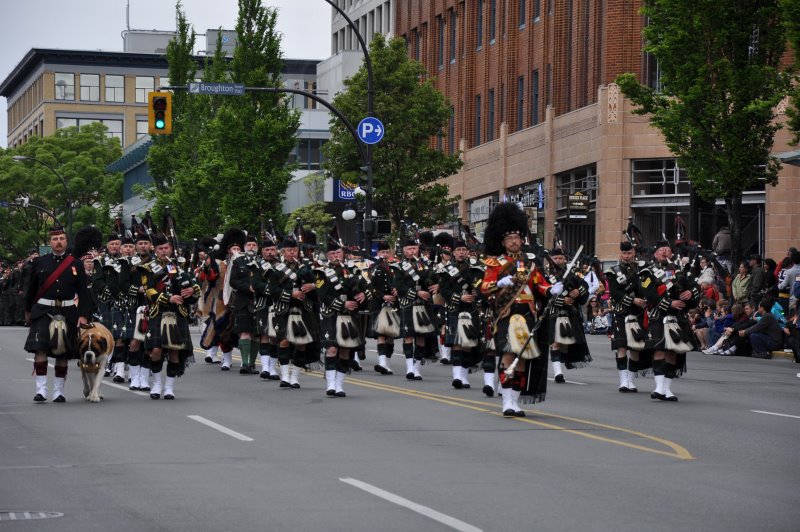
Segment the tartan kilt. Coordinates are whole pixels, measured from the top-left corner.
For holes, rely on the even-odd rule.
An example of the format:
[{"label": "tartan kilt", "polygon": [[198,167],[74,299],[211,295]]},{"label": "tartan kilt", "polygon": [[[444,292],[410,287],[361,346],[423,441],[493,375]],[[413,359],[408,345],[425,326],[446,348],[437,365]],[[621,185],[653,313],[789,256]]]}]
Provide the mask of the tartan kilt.
[{"label": "tartan kilt", "polygon": [[[35,304],[32,309],[31,316],[31,326],[24,347],[25,351],[32,353],[47,352],[49,357],[61,359],[76,359],[80,358],[78,350],[78,331],[77,326],[78,312],[75,307],[56,309],[52,307]],[[56,314],[61,313],[65,318],[67,326],[67,353],[58,356],[51,354],[50,335],[49,329],[51,321],[50,313]]]},{"label": "tartan kilt", "polygon": [[[114,340],[132,338],[133,334],[133,324],[128,324],[129,318],[127,309],[121,309],[112,303],[108,303],[98,302],[97,310],[100,315],[100,321],[112,334]],[[130,327],[130,333],[127,332]]]},{"label": "tartan kilt", "polygon": [[[337,339],[337,313],[330,316],[322,316],[320,330],[321,344],[322,348],[335,347],[339,347]],[[365,344],[361,324],[361,315],[355,314],[351,316],[359,335],[359,340],[360,347]],[[358,347],[348,349],[360,349]]]},{"label": "tartan kilt", "polygon": [[[164,348],[161,333],[161,324],[163,313],[159,313],[157,316],[149,318],[148,327],[145,343],[145,349]],[[183,345],[181,351],[193,351],[193,347],[188,319],[176,311],[176,318],[178,330],[182,337]]]},{"label": "tartan kilt", "polygon": [[255,319],[254,313],[249,310],[249,305],[246,305],[241,308],[232,309],[231,311],[233,315],[234,323],[234,332],[237,334],[246,333],[255,334],[259,334],[257,327],[257,323]]},{"label": "tartan kilt", "polygon": [[[256,310],[254,317],[255,334],[261,336],[276,337],[274,321],[275,318],[270,305]],[[271,320],[273,323],[269,324]]]},{"label": "tartan kilt", "polygon": [[[320,322],[318,318],[300,306],[303,322],[312,338],[314,342],[319,342],[320,338]],[[287,332],[289,316],[291,309],[296,307],[291,307],[287,311],[280,315],[274,315],[273,322],[275,330],[274,337],[278,340],[287,340]]]},{"label": "tartan kilt", "polygon": [[[438,334],[438,330],[436,326],[434,327],[434,331],[430,333],[419,333],[415,330],[414,323],[414,314],[413,316],[414,305],[404,306],[406,307],[401,306],[398,310],[400,325],[400,337],[418,337],[435,336]],[[432,306],[424,305],[430,319],[435,321],[436,320]]]},{"label": "tartan kilt", "polygon": [[[457,335],[459,315],[463,312],[467,312],[471,315],[473,325],[478,331],[482,331],[480,320],[477,312],[473,308],[457,309],[451,310],[447,310],[445,317],[445,346],[450,347],[454,345]],[[479,342],[483,340],[480,338]]]},{"label": "tartan kilt", "polygon": [[122,317],[123,323],[121,330],[121,338],[127,340],[133,339],[135,327],[136,313],[136,308],[127,308],[118,309]]},{"label": "tartan kilt", "polygon": [[[625,320],[630,314],[615,313],[614,316],[612,343],[612,349],[617,349],[628,348],[628,340],[625,325]],[[637,316],[633,315],[637,317],[637,322],[642,329],[646,334],[646,330],[644,326],[644,315]]]}]

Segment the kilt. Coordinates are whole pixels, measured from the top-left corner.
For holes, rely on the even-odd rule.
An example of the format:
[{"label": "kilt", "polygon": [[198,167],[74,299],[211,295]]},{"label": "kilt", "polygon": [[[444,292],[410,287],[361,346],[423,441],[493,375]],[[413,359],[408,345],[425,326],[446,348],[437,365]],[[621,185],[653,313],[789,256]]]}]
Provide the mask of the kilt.
[{"label": "kilt", "polygon": [[[161,324],[163,313],[159,313],[157,316],[149,318],[148,327],[145,343],[145,349],[164,348],[161,333]],[[187,351],[191,353],[193,351],[193,347],[188,319],[176,311],[177,328],[183,342],[183,346],[179,351]]]},{"label": "kilt", "polygon": [[[547,383],[548,361],[547,351],[548,347],[546,336],[540,329],[534,332],[537,346],[542,354],[537,358],[529,360],[521,360],[520,365],[525,363],[525,376],[524,385],[521,391],[520,401],[524,404],[531,404],[545,401]],[[494,339],[498,354],[507,353],[512,353],[508,335],[510,316],[517,313],[523,316],[529,329],[534,326],[536,320],[527,304],[512,304],[509,316],[496,321],[496,327],[494,333]]]},{"label": "kilt", "polygon": [[271,306],[267,306],[256,310],[254,317],[255,327],[255,334],[261,336],[276,337],[276,333],[274,323],[274,314],[271,309]]},{"label": "kilt", "polygon": [[575,339],[575,343],[561,347],[566,347],[566,351],[560,351],[560,361],[569,369],[583,367],[589,364],[592,360],[579,314],[575,309],[569,310],[563,309],[558,311],[547,319],[548,335],[550,345],[554,343],[556,338],[556,319],[562,317],[567,317],[570,321]]},{"label": "kilt", "polygon": [[[307,311],[302,307],[300,307],[303,321],[315,343],[320,341],[320,322],[318,318]],[[291,308],[299,308],[297,307],[292,307],[280,315],[274,315],[273,322],[275,330],[274,336],[277,340],[287,340],[287,327]]]},{"label": "kilt", "polygon": [[[31,324],[24,348],[28,352],[32,353],[41,352],[47,352],[49,357],[61,359],[75,359],[80,358],[78,351],[78,332],[77,325],[78,313],[75,307],[58,308],[35,304],[32,309],[31,316]],[[49,327],[51,322],[50,314],[58,314],[63,313],[67,326],[67,353],[58,356],[51,354],[50,337]]]},{"label": "kilt", "polygon": [[445,317],[445,341],[444,345],[447,347],[451,347],[454,345],[457,335],[459,315],[463,312],[468,312],[471,314],[473,326],[479,331],[481,331],[481,326],[479,317],[477,312],[470,308],[462,309],[447,310]]},{"label": "kilt", "polygon": [[[414,321],[414,309],[415,305],[411,305],[407,306],[401,306],[398,311],[400,322],[400,333],[401,337],[418,337],[435,336],[439,333],[437,328],[435,325],[433,332],[427,333],[421,333],[415,330]],[[424,307],[428,314],[429,319],[435,323],[435,317],[433,309],[430,305],[425,305]]]},{"label": "kilt", "polygon": [[[625,326],[625,321],[629,314],[614,313],[614,321],[612,341],[612,349],[617,349],[628,348],[628,341]],[[639,325],[646,334],[646,331],[644,325],[644,315],[636,316]]]},{"label": "kilt", "polygon": [[[100,316],[100,322],[108,328],[115,340],[121,339],[132,338],[132,329],[133,325],[127,323],[129,318],[127,314],[127,309],[122,309],[111,303],[98,302],[97,311]],[[127,328],[131,328],[129,337]]]},{"label": "kilt", "polygon": [[228,307],[233,316],[234,333],[239,334],[244,333],[257,334],[257,323],[255,319],[255,314],[252,300],[237,294],[233,298],[232,304]]},{"label": "kilt", "polygon": [[[322,348],[339,347],[337,336],[337,313],[330,316],[322,316],[320,335]],[[363,336],[361,324],[361,316],[357,314],[352,316],[355,327],[359,336],[358,341],[359,347],[353,347],[347,349],[357,349],[365,344]]]}]

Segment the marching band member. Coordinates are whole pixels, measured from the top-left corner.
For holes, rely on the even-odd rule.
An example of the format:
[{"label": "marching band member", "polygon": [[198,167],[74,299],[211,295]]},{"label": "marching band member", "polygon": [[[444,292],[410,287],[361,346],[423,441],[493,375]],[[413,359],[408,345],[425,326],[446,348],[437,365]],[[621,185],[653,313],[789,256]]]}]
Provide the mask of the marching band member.
[{"label": "marching band member", "polygon": [[278,262],[278,254],[276,242],[277,236],[273,234],[265,233],[262,235],[261,252],[261,272],[259,278],[253,278],[252,283],[256,298],[255,308],[258,331],[261,335],[261,343],[259,347],[259,351],[262,367],[260,378],[267,380],[280,380],[277,370],[278,356],[278,344],[276,338],[276,334],[273,323],[274,319],[273,302],[270,296],[268,280],[270,272],[274,269]]},{"label": "marching band member", "polygon": [[397,291],[394,285],[396,271],[389,262],[390,254],[390,248],[386,242],[379,242],[377,249],[377,260],[369,271],[370,291],[372,295],[370,299],[371,315],[370,337],[375,338],[377,343],[378,362],[373,369],[378,373],[384,375],[393,375],[390,363],[394,347],[394,339],[400,336],[399,317],[397,311]]},{"label": "marching band member", "polygon": [[547,357],[541,354],[547,350],[546,336],[537,330],[541,302],[551,296],[560,295],[564,289],[560,282],[551,286],[537,268],[532,255],[521,251],[528,230],[526,215],[515,203],[501,203],[492,210],[487,221],[484,237],[488,257],[485,261],[487,268],[481,287],[482,294],[494,297],[495,317],[493,336],[496,350],[500,355],[500,380],[503,398],[502,412],[505,417],[525,417],[518,401],[528,404],[545,401],[547,380]]},{"label": "marching band member", "polygon": [[134,248],[137,254],[130,261],[130,286],[128,294],[128,302],[130,311],[133,315],[134,324],[132,330],[132,336],[128,349],[128,361],[131,380],[129,387],[131,390],[150,391],[150,357],[144,351],[144,343],[146,338],[148,321],[147,312],[147,299],[145,293],[150,282],[152,274],[146,265],[152,261],[150,235],[140,227],[136,232]]}]

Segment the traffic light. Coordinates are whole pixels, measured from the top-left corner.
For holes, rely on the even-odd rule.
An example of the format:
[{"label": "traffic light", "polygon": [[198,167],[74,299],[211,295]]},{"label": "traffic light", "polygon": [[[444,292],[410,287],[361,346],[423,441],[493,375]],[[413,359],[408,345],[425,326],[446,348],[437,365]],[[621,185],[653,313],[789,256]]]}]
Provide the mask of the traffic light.
[{"label": "traffic light", "polygon": [[171,134],[172,130],[171,101],[172,94],[168,92],[150,92],[148,95],[148,132],[150,135]]}]

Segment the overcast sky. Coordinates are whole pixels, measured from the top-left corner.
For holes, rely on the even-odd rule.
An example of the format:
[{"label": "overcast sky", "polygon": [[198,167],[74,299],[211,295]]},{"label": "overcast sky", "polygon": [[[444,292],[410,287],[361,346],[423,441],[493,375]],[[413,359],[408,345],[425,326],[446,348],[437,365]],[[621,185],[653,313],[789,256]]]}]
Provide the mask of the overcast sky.
[{"label": "overcast sky", "polygon": [[[2,5],[3,28],[0,32],[0,80],[5,79],[31,48],[52,48],[86,50],[123,51],[121,32],[126,29],[126,5],[130,4],[130,29],[175,30],[175,0],[31,0],[13,1],[3,0]],[[330,54],[331,7],[322,0],[265,0],[265,4],[279,9],[278,28],[283,35],[282,45],[285,58],[308,59],[326,59]],[[182,4],[188,21],[198,34],[215,28],[233,29],[238,12],[238,0],[183,0]],[[6,147],[7,131],[6,98],[0,98],[0,146]],[[198,36],[198,48],[204,49],[204,38]]]}]

